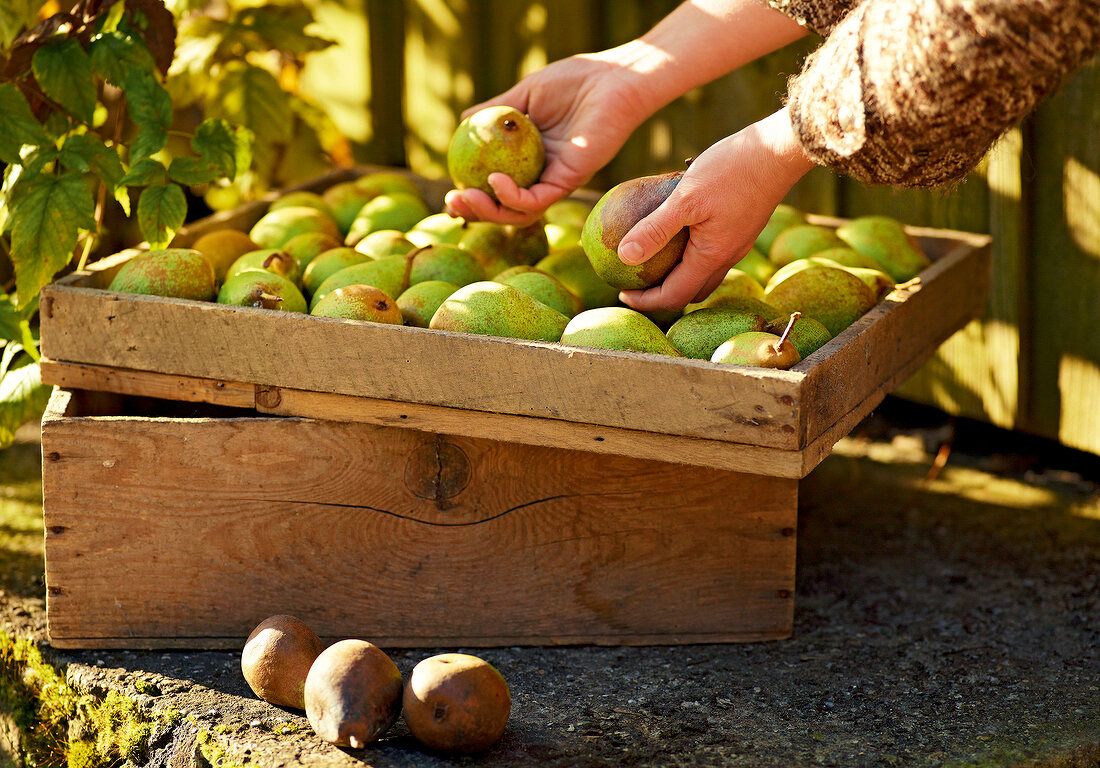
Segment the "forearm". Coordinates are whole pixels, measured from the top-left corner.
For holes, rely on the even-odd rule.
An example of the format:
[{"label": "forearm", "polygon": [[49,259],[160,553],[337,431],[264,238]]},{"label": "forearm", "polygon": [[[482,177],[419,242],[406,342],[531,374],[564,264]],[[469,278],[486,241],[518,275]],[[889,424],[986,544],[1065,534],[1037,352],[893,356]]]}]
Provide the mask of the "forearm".
[{"label": "forearm", "polygon": [[802,25],[760,0],[690,0],[679,6],[648,32],[635,40],[592,56],[611,62],[625,70],[636,84],[640,114],[639,123],[659,109],[692,89],[712,81],[747,63],[782,47],[805,35],[807,31]]}]

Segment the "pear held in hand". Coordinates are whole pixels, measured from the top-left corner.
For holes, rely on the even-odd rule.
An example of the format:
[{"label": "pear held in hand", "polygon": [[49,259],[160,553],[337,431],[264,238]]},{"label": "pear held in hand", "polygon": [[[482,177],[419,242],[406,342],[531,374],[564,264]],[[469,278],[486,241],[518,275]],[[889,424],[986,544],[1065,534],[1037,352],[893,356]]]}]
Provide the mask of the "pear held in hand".
[{"label": "pear held in hand", "polygon": [[479,110],[460,122],[448,145],[447,162],[449,174],[457,189],[473,188],[480,189],[495,198],[495,194],[488,182],[488,175],[498,172],[509,175],[519,187],[529,187],[537,181],[541,174],[545,163],[545,150],[539,130],[526,115],[511,106],[493,106]]}]

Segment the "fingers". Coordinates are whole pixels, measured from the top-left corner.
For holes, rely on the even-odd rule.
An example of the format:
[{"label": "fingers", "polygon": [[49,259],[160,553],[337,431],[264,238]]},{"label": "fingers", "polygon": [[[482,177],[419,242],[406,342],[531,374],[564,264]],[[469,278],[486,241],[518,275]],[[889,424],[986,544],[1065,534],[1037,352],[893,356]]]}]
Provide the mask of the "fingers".
[{"label": "fingers", "polygon": [[662,283],[649,289],[620,292],[620,301],[640,311],[649,311],[661,309],[681,309],[689,303],[701,300],[711,293],[721,281],[727,270],[723,264],[715,264],[698,252],[689,241],[684,257],[666,277]]},{"label": "fingers", "polygon": [[626,264],[633,265],[644,263],[662,248],[684,227],[695,222],[688,222],[676,204],[677,198],[674,193],[652,213],[636,223],[621,240],[618,249],[619,258]]},{"label": "fingers", "polygon": [[503,224],[528,225],[539,219],[549,205],[565,196],[567,191],[551,184],[537,183],[528,189],[518,187],[510,177],[502,173],[494,173],[489,175],[489,182],[496,195],[497,201],[481,189],[450,190],[445,197],[446,211],[452,216],[474,221],[491,221]]}]

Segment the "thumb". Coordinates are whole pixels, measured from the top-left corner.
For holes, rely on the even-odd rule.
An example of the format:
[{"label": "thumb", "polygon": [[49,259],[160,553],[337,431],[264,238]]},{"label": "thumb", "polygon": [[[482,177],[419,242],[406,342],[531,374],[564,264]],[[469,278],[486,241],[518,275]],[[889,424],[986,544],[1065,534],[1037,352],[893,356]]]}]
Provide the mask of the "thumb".
[{"label": "thumb", "polygon": [[666,245],[682,229],[688,225],[674,203],[674,197],[670,197],[650,214],[637,222],[621,239],[617,252],[621,261],[629,265],[636,265],[645,262]]}]

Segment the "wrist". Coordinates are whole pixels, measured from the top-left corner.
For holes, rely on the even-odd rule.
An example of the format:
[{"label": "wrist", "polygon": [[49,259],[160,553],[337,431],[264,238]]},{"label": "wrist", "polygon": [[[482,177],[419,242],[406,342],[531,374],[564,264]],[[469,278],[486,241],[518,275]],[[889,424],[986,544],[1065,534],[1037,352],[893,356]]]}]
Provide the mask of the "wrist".
[{"label": "wrist", "polygon": [[757,123],[763,143],[776,164],[779,174],[792,185],[818,164],[806,152],[790,118],[787,107],[783,107]]}]

